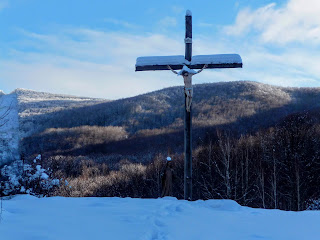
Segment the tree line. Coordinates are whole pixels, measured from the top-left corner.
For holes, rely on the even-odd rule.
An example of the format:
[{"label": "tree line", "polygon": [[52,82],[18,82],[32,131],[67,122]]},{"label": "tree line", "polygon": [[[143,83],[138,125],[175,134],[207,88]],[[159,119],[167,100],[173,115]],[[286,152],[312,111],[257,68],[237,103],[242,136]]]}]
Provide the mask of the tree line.
[{"label": "tree line", "polygon": [[[216,129],[209,133],[203,141],[193,152],[193,199],[232,199],[243,205],[262,208],[273,208],[287,210],[303,210],[309,208],[311,203],[320,199],[320,157],[319,153],[320,135],[320,118],[316,111],[290,115],[277,125],[257,132],[253,134],[235,135],[228,131]],[[108,162],[101,158],[92,159],[88,156],[53,156],[48,158],[46,162],[57,176],[54,177],[67,179],[70,186],[62,186],[53,194],[67,196],[106,196],[156,198],[160,196],[161,190],[161,175],[164,171],[166,155],[159,153],[148,163],[133,162],[125,159],[118,161]],[[172,157],[175,177],[173,195],[179,199],[183,199],[183,182],[184,160],[182,154],[169,149],[167,153]]]}]

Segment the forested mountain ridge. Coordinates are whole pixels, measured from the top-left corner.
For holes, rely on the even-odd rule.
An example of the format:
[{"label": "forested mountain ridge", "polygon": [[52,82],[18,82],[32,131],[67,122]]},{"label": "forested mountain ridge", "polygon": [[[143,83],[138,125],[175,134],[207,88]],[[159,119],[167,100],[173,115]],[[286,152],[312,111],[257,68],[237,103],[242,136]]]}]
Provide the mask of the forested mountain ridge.
[{"label": "forested mountain ridge", "polygon": [[[79,97],[67,95],[59,94],[54,94],[24,89],[16,89],[11,93],[16,94],[17,98],[18,106],[20,129],[20,134],[21,138],[32,135],[34,133],[44,130],[46,126],[45,122],[48,121],[48,117],[53,118],[53,122],[55,120],[55,116],[62,110],[73,109],[79,108],[85,106],[90,106],[94,104],[102,102],[106,102],[108,100],[83,97]],[[38,118],[35,116],[40,116]]]},{"label": "forested mountain ridge", "polygon": [[[48,124],[55,127],[71,127],[84,125],[113,126],[120,126],[125,127],[128,132],[133,133],[143,129],[151,129],[167,127],[173,128],[181,126],[184,102],[183,87],[173,87],[129,98],[94,105],[90,107],[84,107],[69,111],[60,111],[61,119],[54,119],[55,123]],[[255,114],[271,109],[280,108],[294,101],[298,103],[300,99],[293,95],[294,90],[280,88],[252,82],[233,82],[229,83],[203,84],[194,86],[193,109],[193,118],[194,126],[204,126],[222,124],[233,122],[238,118],[251,116]],[[78,118],[70,118],[66,121],[71,113]]]},{"label": "forested mountain ridge", "polygon": [[[117,159],[125,158],[136,159],[141,162],[140,156],[152,155],[158,151],[165,152],[172,148],[174,152],[183,152],[183,125],[184,103],[183,86],[179,87],[172,87],[133,97],[112,101],[47,93],[21,89],[16,89],[10,96],[2,93],[2,97],[11,96],[17,100],[17,109],[19,122],[18,135],[21,140],[20,145],[15,148],[27,156],[40,153],[54,155],[58,154],[69,155],[89,155],[93,154],[116,156]],[[320,88],[289,88],[273,86],[256,82],[238,81],[194,85],[193,116],[194,141],[195,145],[216,128],[226,129],[236,135],[255,131],[264,127],[272,126],[287,115],[291,113],[312,109],[320,105]]]},{"label": "forested mountain ridge", "polygon": [[[22,143],[22,149],[26,155],[41,153],[70,155],[74,156],[96,154],[119,159],[135,159],[143,162],[148,158],[158,152],[166,152],[170,149],[176,152],[183,152],[183,125],[184,103],[183,86],[168,88],[130,98],[121,99],[113,101],[106,101],[99,99],[66,99],[55,101],[53,96],[49,99],[38,97],[38,101],[29,101],[31,95],[21,94],[19,98],[20,110],[20,130],[25,134]],[[289,114],[311,109],[320,105],[320,88],[289,88],[273,86],[256,82],[238,81],[195,85],[193,101],[193,132],[195,146],[216,128],[228,130],[234,135],[238,135],[256,131],[261,128],[272,126]]]}]

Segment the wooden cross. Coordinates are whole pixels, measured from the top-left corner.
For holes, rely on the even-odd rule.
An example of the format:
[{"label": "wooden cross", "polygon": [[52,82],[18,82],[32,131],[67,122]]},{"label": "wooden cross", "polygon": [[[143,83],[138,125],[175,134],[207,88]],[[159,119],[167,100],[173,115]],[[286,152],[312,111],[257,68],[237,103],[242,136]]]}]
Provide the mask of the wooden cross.
[{"label": "wooden cross", "polygon": [[[192,56],[192,13],[188,10],[185,17],[185,24],[186,28],[185,37],[185,56],[180,55],[176,56],[160,56],[138,57],[136,63],[136,71],[170,70],[176,74],[180,75],[184,78],[185,88],[185,101],[184,132],[184,199],[188,200],[192,200],[192,125],[192,107],[191,109],[193,91],[192,88],[192,76],[200,72],[206,68],[242,68],[242,58],[237,54],[225,54]],[[195,71],[192,69],[200,69],[199,71]],[[176,70],[181,70],[178,72],[174,71]]]}]

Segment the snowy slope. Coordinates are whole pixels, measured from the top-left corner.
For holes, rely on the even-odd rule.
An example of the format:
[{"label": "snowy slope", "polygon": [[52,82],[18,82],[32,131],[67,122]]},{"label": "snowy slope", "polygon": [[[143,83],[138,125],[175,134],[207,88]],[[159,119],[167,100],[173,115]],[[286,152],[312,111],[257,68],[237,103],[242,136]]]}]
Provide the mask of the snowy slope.
[{"label": "snowy slope", "polygon": [[[85,106],[89,106],[95,104],[108,101],[108,100],[83,97],[78,97],[59,94],[53,94],[23,89],[17,89],[10,94],[6,94],[0,90],[0,164],[1,165],[9,161],[19,158],[19,142],[21,138],[29,136],[42,127],[42,122],[47,121],[46,120],[46,115],[69,109],[73,109]],[[33,117],[38,116],[37,121]],[[6,116],[1,120],[2,115]],[[40,118],[43,121],[39,121]]]},{"label": "snowy slope", "polygon": [[319,239],[320,231],[318,225],[320,218],[320,211],[288,212],[277,210],[254,209],[240,206],[235,202],[230,200],[213,200],[189,202],[173,198],[155,199],[107,198],[68,198],[56,197],[39,199],[25,194],[3,202],[4,208],[0,225],[0,233],[1,239],[12,240],[28,239],[32,240],[39,239],[43,240],[48,239],[84,240],[91,239],[144,240],[201,240],[213,239],[224,240],[276,239],[283,240]]},{"label": "snowy slope", "polygon": [[20,116],[23,117],[43,114],[50,113],[68,108],[72,108],[81,106],[85,105],[89,105],[98,102],[104,102],[107,100],[102,99],[83,97],[79,97],[67,95],[59,94],[54,94],[43,92],[39,92],[31,90],[23,89],[17,89],[13,92],[17,95],[19,106],[20,112]]},{"label": "snowy slope", "polygon": [[8,161],[16,159],[19,155],[18,151],[19,143],[19,128],[18,115],[17,94],[13,93],[6,95],[2,92],[0,94],[0,135],[0,165]]},{"label": "snowy slope", "polygon": [[[105,102],[108,100],[102,99],[83,97],[77,97],[68,95],[58,94],[54,94],[43,92],[39,92],[31,90],[21,89],[17,89],[13,92],[16,93],[19,109],[20,135],[20,137],[27,137],[41,129],[41,121],[45,122],[47,117],[53,117],[53,113],[69,109],[73,109],[92,105],[98,103]],[[37,117],[37,120],[34,118]]]}]

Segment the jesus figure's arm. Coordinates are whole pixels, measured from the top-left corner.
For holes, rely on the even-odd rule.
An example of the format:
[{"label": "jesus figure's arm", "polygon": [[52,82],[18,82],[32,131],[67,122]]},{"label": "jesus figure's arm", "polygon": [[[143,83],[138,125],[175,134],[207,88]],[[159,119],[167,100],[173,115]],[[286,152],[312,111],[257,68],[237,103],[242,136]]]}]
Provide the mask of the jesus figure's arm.
[{"label": "jesus figure's arm", "polygon": [[201,69],[194,74],[197,74],[201,72],[206,68],[209,66],[206,64],[205,64],[202,69]]},{"label": "jesus figure's arm", "polygon": [[170,65],[167,66],[169,70],[170,70],[174,73],[178,75],[178,71],[177,73],[176,71],[172,69]]}]

